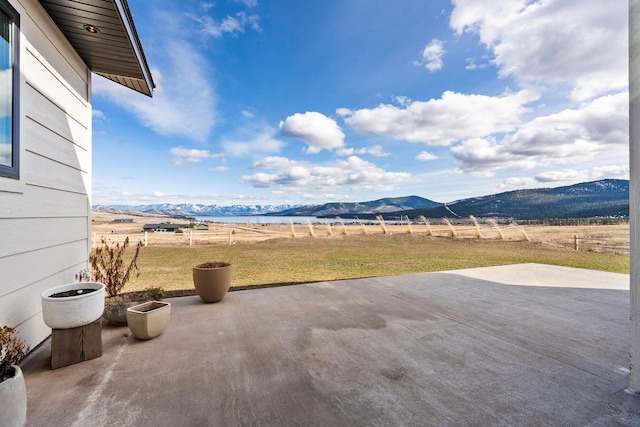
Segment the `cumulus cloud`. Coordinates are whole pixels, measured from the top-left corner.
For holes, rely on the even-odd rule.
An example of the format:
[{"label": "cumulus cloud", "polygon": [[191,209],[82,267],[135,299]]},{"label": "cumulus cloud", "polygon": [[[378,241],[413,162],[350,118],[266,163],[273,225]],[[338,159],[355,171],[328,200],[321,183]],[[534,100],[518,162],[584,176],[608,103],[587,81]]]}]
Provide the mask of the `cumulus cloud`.
[{"label": "cumulus cloud", "polygon": [[339,109],[338,113],[344,117],[344,121],[357,132],[384,135],[400,140],[446,146],[457,141],[486,136],[499,132],[509,132],[521,123],[521,117],[530,110],[525,106],[538,98],[539,94],[536,90],[526,89],[516,93],[507,92],[497,97],[481,95],[469,95],[447,91],[440,98],[427,101],[414,101],[404,108],[387,104],[382,104],[375,108],[357,110]]},{"label": "cumulus cloud", "polygon": [[599,153],[617,151],[624,155],[628,148],[628,96],[626,92],[599,98],[576,109],[568,109],[555,114],[535,118],[501,140],[494,137],[469,139],[450,149],[462,172],[487,176],[500,169],[509,169],[522,170],[553,164],[584,161],[592,158]]},{"label": "cumulus cloud", "polygon": [[252,168],[257,169],[284,169],[294,167],[303,163],[296,161],[284,157],[274,156],[269,156],[253,163]]},{"label": "cumulus cloud", "polygon": [[103,121],[101,120],[106,120],[106,115],[102,111],[97,109],[93,109],[92,112],[92,117],[94,120],[98,120]]},{"label": "cumulus cloud", "polygon": [[[197,141],[205,141],[215,125],[217,116],[215,108],[216,98],[210,82],[210,77],[206,75],[208,68],[202,55],[187,42],[174,40],[163,43],[163,54],[165,61],[157,68],[153,68],[152,73],[156,87],[152,98],[133,92],[129,89],[98,76],[93,76],[93,94],[106,97],[115,104],[135,115],[142,124],[160,135],[181,137]],[[183,77],[189,75],[188,79]]]},{"label": "cumulus cloud", "polygon": [[347,188],[355,190],[368,190],[379,191],[393,189],[395,184],[410,182],[414,180],[411,174],[404,172],[389,172],[356,156],[352,156],[343,160],[337,160],[333,166],[308,166],[302,163],[294,162],[287,165],[283,160],[279,159],[285,167],[275,174],[261,173],[242,177],[243,183],[260,188],[270,188],[279,191],[330,192]]},{"label": "cumulus cloud", "polygon": [[212,154],[209,150],[191,149],[185,148],[181,146],[177,147],[172,147],[169,152],[174,156],[172,160],[173,164],[177,166],[181,166],[187,163],[198,163],[206,159],[213,159],[223,157],[223,154]]},{"label": "cumulus cloud", "polygon": [[336,154],[340,156],[350,156],[355,154],[360,155],[370,155],[376,157],[386,157],[392,154],[384,151],[382,145],[375,145],[373,146],[360,148],[356,149],[352,148],[344,148],[336,150]]},{"label": "cumulus cloud", "polygon": [[269,127],[253,134],[249,135],[244,138],[240,138],[232,140],[228,139],[222,142],[222,146],[226,154],[232,157],[245,157],[264,154],[265,153],[279,153],[284,146],[283,142],[274,138],[275,130]]},{"label": "cumulus cloud", "polygon": [[438,156],[435,155],[426,151],[421,151],[415,158],[416,160],[424,162],[438,159]]},{"label": "cumulus cloud", "polygon": [[499,68],[499,74],[504,77],[511,76],[524,83],[571,84],[573,100],[585,100],[612,91],[618,91],[627,87],[628,82],[627,27],[628,6],[626,1],[620,0],[584,2],[580,0],[548,0],[542,1],[506,0],[494,1],[490,5],[474,0],[453,0],[454,5],[449,24],[457,33],[468,32],[477,33],[481,41],[493,54],[492,62]]},{"label": "cumulus cloud", "polygon": [[343,148],[345,135],[334,120],[318,112],[305,112],[304,114],[298,113],[288,117],[279,124],[281,135],[299,139],[308,144],[304,151],[309,154],[316,154],[323,150],[331,150]]},{"label": "cumulus cloud", "polygon": [[421,53],[421,57],[420,60],[414,62],[414,64],[420,66],[424,66],[428,71],[433,72],[437,71],[443,68],[444,64],[442,58],[446,51],[444,48],[444,42],[440,40],[434,38],[429,44],[427,44]]}]

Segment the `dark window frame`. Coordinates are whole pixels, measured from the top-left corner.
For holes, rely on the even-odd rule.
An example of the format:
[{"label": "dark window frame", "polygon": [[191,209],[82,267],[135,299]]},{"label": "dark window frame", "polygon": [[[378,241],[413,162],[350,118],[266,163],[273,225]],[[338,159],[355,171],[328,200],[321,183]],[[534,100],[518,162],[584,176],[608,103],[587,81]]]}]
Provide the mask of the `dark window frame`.
[{"label": "dark window frame", "polygon": [[11,43],[12,55],[12,115],[11,119],[12,123],[12,166],[0,165],[0,177],[16,179],[20,179],[20,130],[19,126],[20,122],[19,118],[20,110],[19,106],[20,94],[20,15],[7,0],[0,0],[0,8],[12,21],[12,38]]}]

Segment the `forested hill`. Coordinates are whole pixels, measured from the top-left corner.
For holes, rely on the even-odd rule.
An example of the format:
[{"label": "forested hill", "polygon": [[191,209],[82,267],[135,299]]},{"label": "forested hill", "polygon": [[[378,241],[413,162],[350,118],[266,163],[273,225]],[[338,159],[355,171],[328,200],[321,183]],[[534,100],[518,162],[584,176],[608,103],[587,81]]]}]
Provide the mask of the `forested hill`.
[{"label": "forested hill", "polygon": [[417,196],[409,196],[405,197],[385,198],[377,200],[364,202],[343,202],[327,203],[322,205],[302,206],[267,215],[288,216],[302,216],[333,217],[341,215],[347,217],[351,216],[371,214],[371,215],[432,207],[441,205],[442,204]]},{"label": "forested hill", "polygon": [[471,215],[478,217],[489,217],[510,218],[522,220],[537,220],[551,218],[574,218],[629,217],[629,180],[606,179],[602,180],[554,188],[516,190],[492,195],[466,199],[430,208],[408,210],[382,215],[388,219],[400,216],[435,218],[448,217],[467,217]]}]

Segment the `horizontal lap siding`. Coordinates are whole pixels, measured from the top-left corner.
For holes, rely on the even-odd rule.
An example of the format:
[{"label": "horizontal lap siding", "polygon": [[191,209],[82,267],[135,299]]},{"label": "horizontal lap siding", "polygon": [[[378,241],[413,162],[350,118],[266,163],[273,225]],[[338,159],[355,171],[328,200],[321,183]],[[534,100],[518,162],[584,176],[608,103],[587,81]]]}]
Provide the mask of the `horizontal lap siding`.
[{"label": "horizontal lap siding", "polygon": [[[41,311],[40,294],[48,288],[73,281],[76,273],[86,267],[90,241],[91,131],[91,107],[89,97],[89,71],[40,6],[36,0],[10,0],[21,16],[21,74],[20,135],[21,151],[19,184],[0,182],[0,325],[17,326],[21,336],[33,347],[47,337],[50,331],[43,323]],[[20,191],[2,190],[13,186]]]}]

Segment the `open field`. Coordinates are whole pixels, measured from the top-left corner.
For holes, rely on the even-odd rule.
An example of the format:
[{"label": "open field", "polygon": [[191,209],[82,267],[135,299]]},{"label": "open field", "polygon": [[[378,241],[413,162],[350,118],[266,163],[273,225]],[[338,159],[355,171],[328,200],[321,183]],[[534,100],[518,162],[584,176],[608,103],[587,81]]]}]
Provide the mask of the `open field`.
[{"label": "open field", "polygon": [[[237,224],[211,223],[207,231],[192,231],[186,230],[182,233],[147,233],[147,246],[179,246],[221,244],[256,243],[271,239],[312,237],[321,238],[334,238],[340,236],[386,235],[407,234],[441,237],[453,237],[460,239],[474,239],[508,241],[529,241],[552,247],[575,248],[577,235],[578,249],[595,252],[608,252],[629,255],[629,224],[613,225],[593,225],[559,226],[500,224],[479,220],[477,225],[470,219],[458,220],[449,226],[440,220],[425,223],[420,221],[410,224],[382,224],[375,222],[356,224],[343,224],[340,219],[312,224],[299,223],[289,224]],[[123,216],[98,212],[93,212],[93,242],[99,242],[102,236],[109,241],[118,242],[129,236],[131,241],[143,241],[145,237],[142,228],[144,224],[168,222],[185,224],[189,222],[161,217],[126,217],[133,219],[134,223],[112,223],[113,219]]]},{"label": "open field", "polygon": [[[629,228],[625,225],[575,226],[568,227],[502,225],[497,228],[490,224],[453,225],[454,239],[450,228],[446,224],[432,225],[430,236],[426,224],[386,225],[386,235],[379,224],[343,226],[339,223],[331,226],[324,224],[309,226],[305,224],[291,225],[212,225],[209,231],[226,233],[212,236],[214,240],[198,241],[189,247],[188,231],[182,235],[149,233],[149,245],[142,249],[138,263],[142,273],[129,284],[125,292],[159,285],[168,290],[192,289],[191,267],[198,263],[213,260],[229,261],[234,264],[233,287],[265,286],[434,271],[532,262],[625,273],[629,271]],[[142,224],[163,221],[162,219],[137,218],[134,224],[112,224],[96,216],[93,223],[95,236],[105,235],[110,241],[120,241],[128,234],[132,240],[143,239]],[[579,237],[579,251],[572,250],[576,233]],[[227,244],[230,231],[233,244]]]}]

